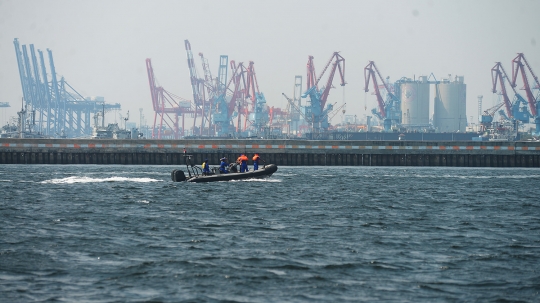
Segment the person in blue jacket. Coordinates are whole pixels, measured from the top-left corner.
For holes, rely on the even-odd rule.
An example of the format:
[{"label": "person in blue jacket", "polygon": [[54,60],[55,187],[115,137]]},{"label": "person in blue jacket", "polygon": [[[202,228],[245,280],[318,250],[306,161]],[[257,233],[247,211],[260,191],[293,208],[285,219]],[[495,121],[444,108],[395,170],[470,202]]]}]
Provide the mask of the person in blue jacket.
[{"label": "person in blue jacket", "polygon": [[227,159],[228,158],[224,157],[220,159],[221,163],[220,164],[219,171],[223,174],[229,173],[229,171],[227,169],[229,164],[227,163]]},{"label": "person in blue jacket", "polygon": [[208,163],[208,159],[205,159],[203,163],[202,162],[202,166],[203,170],[202,169],[203,175],[210,175],[210,168]]}]

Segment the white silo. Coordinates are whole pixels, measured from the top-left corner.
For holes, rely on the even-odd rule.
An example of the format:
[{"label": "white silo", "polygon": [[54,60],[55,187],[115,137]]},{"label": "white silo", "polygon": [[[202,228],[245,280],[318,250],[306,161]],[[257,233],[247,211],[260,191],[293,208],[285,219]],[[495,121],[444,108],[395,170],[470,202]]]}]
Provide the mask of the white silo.
[{"label": "white silo", "polygon": [[430,85],[426,77],[421,77],[420,80],[410,80],[412,79],[403,80],[400,86],[401,94],[402,125],[410,128],[425,127],[429,125],[429,105]]},{"label": "white silo", "polygon": [[456,76],[452,82],[451,79],[445,79],[440,83],[435,85],[434,114],[434,119],[433,123],[435,128],[440,132],[464,132],[467,124],[466,109],[466,84],[464,84],[464,76]]}]

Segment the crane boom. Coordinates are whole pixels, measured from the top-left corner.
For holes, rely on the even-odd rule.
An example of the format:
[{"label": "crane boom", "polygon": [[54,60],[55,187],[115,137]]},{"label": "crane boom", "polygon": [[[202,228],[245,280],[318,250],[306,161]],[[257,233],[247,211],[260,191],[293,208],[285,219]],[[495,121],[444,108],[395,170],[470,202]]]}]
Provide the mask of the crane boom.
[{"label": "crane boom", "polygon": [[308,56],[307,71],[307,77],[306,86],[306,90],[308,90],[313,87],[317,87],[318,90],[317,83],[316,85],[317,79],[315,69],[313,61],[314,57],[312,56]]},{"label": "crane boom", "polygon": [[376,67],[374,61],[370,61],[368,65],[364,68],[365,82],[365,86],[364,88],[365,92],[369,92],[369,85],[370,79],[372,79],[374,88],[374,91],[377,98],[379,113],[382,119],[386,119],[386,113],[385,104],[379,89],[379,86],[377,82],[376,73]]},{"label": "crane boom", "polygon": [[209,98],[211,99],[215,96],[216,92],[215,83],[214,84],[214,79],[212,76],[208,61],[204,56],[202,52],[200,52],[199,55],[201,59],[205,78],[204,86],[206,87],[208,94]]},{"label": "crane boom", "polygon": [[[329,63],[334,59],[335,60],[333,64],[328,78],[327,83],[321,96],[321,108],[324,108],[331,88],[332,88],[332,84],[335,73],[337,68],[339,70],[340,78],[341,79],[340,86],[345,86],[346,84],[344,77],[345,73],[345,60],[338,52],[334,52],[334,53]],[[321,75],[322,76],[326,70],[329,64],[328,63]]]},{"label": "crane boom", "polygon": [[200,84],[200,80],[198,77],[191,48],[190,42],[187,40],[185,40],[185,47],[187,55],[188,69],[189,67],[190,76],[192,91],[194,99],[193,100],[197,106],[203,105],[202,104],[202,100],[199,86]]},{"label": "crane boom", "polygon": [[297,111],[298,111],[302,118],[304,118],[305,121],[309,121],[299,107],[294,103],[292,99],[288,97],[285,93],[283,93],[281,94],[285,97],[289,104],[291,106]]},{"label": "crane boom", "polygon": [[[512,61],[513,73],[511,86],[516,87],[516,81],[519,72],[522,76],[522,80],[524,83],[524,87],[528,101],[530,110],[532,115],[536,118],[537,116],[537,108],[536,101],[529,84],[528,81],[525,69],[525,66],[522,61],[526,62],[525,58],[523,53],[518,53],[518,57],[517,55]],[[538,80],[532,71],[532,69],[527,65],[528,68],[536,82],[538,85]]]},{"label": "crane boom", "polygon": [[507,74],[501,64],[501,62],[497,62],[495,66],[491,69],[492,75],[492,81],[493,85],[492,90],[493,93],[497,93],[497,83],[499,83],[501,89],[501,93],[503,97],[503,103],[502,103],[505,107],[506,113],[509,118],[513,118],[513,114],[511,108],[511,102],[507,94],[507,93],[504,81],[505,77],[508,80]]},{"label": "crane boom", "polygon": [[160,107],[158,101],[157,88],[154,73],[151,62],[151,58],[147,58],[146,61],[147,72],[148,76],[152,102],[154,111],[157,111]]}]

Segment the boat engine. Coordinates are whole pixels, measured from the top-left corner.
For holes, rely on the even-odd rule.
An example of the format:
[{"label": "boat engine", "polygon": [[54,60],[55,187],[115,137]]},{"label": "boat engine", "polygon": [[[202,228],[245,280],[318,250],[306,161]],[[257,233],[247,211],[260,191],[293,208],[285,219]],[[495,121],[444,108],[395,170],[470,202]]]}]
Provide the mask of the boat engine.
[{"label": "boat engine", "polygon": [[186,181],[186,178],[184,172],[181,170],[173,170],[171,174],[172,181],[177,182],[181,182]]}]

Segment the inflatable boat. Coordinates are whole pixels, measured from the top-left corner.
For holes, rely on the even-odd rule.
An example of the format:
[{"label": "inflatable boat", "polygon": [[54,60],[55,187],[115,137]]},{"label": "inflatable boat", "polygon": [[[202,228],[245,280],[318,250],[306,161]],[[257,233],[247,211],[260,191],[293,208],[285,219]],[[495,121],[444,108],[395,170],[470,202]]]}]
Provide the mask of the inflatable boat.
[{"label": "inflatable boat", "polygon": [[230,165],[231,171],[228,173],[221,173],[217,168],[213,168],[211,173],[206,175],[202,173],[202,168],[189,164],[191,156],[186,156],[186,167],[187,176],[183,170],[176,169],[172,171],[171,174],[172,181],[177,182],[205,182],[228,181],[234,180],[257,179],[270,177],[274,173],[277,171],[277,165],[271,164],[264,165],[255,171],[251,170],[247,172],[236,172],[236,166],[234,163]]}]

